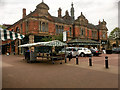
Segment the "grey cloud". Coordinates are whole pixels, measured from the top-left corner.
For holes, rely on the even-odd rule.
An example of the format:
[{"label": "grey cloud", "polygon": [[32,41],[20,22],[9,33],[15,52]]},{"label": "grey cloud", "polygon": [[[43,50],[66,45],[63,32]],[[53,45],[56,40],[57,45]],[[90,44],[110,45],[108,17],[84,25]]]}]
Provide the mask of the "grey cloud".
[{"label": "grey cloud", "polygon": [[0,0],[0,8],[4,6],[5,4],[4,0]]}]

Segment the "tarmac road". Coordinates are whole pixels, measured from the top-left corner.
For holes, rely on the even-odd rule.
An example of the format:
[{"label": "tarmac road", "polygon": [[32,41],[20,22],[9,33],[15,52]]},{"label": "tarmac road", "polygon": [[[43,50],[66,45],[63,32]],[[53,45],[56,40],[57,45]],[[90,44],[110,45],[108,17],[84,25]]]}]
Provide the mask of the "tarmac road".
[{"label": "tarmac road", "polygon": [[55,62],[54,66],[51,62],[43,61],[35,63],[27,63],[22,59],[25,57],[21,56],[7,56],[3,55],[2,60],[3,67],[2,68],[3,72],[2,73],[2,84],[3,88],[118,88],[118,54],[116,54],[106,55],[110,58],[109,59],[110,68],[109,69],[105,69],[104,64],[104,57],[107,56],[104,54],[103,54],[99,57],[93,57],[93,65],[91,68],[88,64],[88,57],[79,57],[79,65],[76,65],[75,62],[77,60],[73,59],[69,62],[68,59],[66,65],[62,60],[63,64],[60,64],[60,62]]}]

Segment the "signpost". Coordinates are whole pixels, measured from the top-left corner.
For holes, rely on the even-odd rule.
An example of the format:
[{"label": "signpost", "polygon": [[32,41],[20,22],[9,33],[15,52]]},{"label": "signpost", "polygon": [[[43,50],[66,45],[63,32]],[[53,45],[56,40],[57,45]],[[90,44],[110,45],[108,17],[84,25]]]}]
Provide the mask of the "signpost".
[{"label": "signpost", "polygon": [[[63,33],[63,41],[66,42],[67,40],[67,32],[65,30]],[[65,47],[65,63],[67,63],[67,59],[66,61],[67,58],[66,53],[66,45]]]}]

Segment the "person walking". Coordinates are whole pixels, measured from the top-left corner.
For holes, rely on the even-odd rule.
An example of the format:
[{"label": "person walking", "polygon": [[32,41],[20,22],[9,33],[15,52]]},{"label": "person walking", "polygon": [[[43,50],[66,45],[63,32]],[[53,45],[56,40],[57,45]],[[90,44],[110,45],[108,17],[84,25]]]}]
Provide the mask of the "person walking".
[{"label": "person walking", "polygon": [[102,49],[103,54],[106,54],[106,51],[104,47]]}]

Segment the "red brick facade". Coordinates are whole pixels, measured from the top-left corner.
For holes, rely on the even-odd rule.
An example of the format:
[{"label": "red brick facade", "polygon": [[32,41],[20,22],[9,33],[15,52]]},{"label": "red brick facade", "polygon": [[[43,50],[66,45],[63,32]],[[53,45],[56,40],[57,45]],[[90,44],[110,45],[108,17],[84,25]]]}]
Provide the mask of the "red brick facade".
[{"label": "red brick facade", "polygon": [[[43,2],[37,5],[35,10],[28,15],[26,15],[26,10],[24,7],[23,12],[23,18],[8,28],[9,30],[21,33],[22,34],[30,36],[30,35],[37,36],[44,36],[53,35],[57,35],[63,32],[64,31],[69,31],[68,33],[68,37],[75,38],[88,39],[97,40],[95,41],[107,40],[107,32],[106,23],[103,19],[103,22],[100,22],[100,20],[98,25],[96,25],[90,24],[83,14],[81,12],[81,15],[75,20],[70,16],[69,15],[68,11],[66,11],[66,15],[62,17],[61,13],[62,11],[63,10],[59,8],[58,13],[58,17],[51,16],[49,12],[48,13],[49,7]],[[15,49],[16,53],[18,53],[17,48],[18,50],[17,46]],[[29,43],[31,39],[32,38],[29,38]],[[17,40],[16,42],[18,42]],[[73,7],[73,4],[72,5]]]}]

